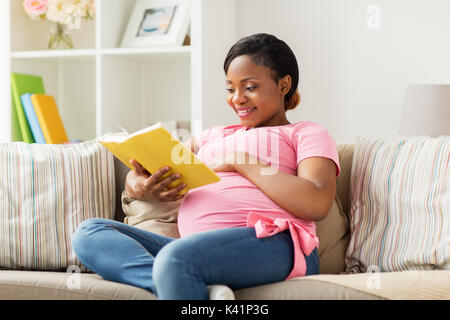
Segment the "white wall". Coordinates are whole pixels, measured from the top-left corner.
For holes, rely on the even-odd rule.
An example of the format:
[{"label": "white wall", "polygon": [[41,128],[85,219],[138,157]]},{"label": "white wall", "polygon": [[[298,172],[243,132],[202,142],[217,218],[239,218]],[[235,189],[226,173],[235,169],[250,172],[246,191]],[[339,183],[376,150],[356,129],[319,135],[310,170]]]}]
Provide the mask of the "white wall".
[{"label": "white wall", "polygon": [[[263,32],[274,34],[287,42],[296,54],[300,69],[300,89],[303,101],[298,109],[288,112],[289,121],[311,120],[319,122],[326,127],[338,142],[353,141],[357,136],[380,137],[397,135],[405,88],[409,83],[450,83],[450,0],[251,0],[237,0],[237,34],[238,38],[254,33]],[[367,20],[375,16],[366,12],[369,5],[377,5],[380,9],[380,30],[369,30],[366,25]]]},{"label": "white wall", "polygon": [[199,104],[203,108],[193,108],[191,120],[194,122],[192,127],[194,135],[197,129],[205,129],[215,125],[236,123],[236,117],[226,103],[225,98],[225,76],[223,70],[223,62],[229,49],[237,39],[236,34],[236,15],[237,9],[236,5],[240,0],[203,0],[194,2],[196,12],[193,16],[192,27],[191,31],[195,31],[196,39],[192,39],[192,71],[193,76],[192,80],[193,92],[201,92],[201,95],[192,97],[192,106]]},{"label": "white wall", "polygon": [[[10,91],[11,93],[10,78],[10,66],[9,62],[10,46],[10,40],[9,29],[10,19],[9,14],[3,14],[0,20],[0,71],[1,69],[0,78],[0,101],[4,102],[7,101],[11,101]],[[0,126],[0,142],[6,142],[10,141],[11,129],[11,121],[0,121],[3,125]],[[9,1],[0,1],[0,12],[9,13],[10,7]],[[11,118],[11,108],[4,108],[0,117],[4,117],[7,119]]]}]

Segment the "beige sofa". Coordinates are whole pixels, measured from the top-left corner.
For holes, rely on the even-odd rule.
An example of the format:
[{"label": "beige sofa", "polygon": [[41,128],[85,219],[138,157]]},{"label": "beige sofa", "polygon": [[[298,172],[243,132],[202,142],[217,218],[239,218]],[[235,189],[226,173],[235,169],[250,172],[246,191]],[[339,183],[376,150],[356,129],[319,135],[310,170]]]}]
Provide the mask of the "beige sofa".
[{"label": "beige sofa", "polygon": [[[337,237],[336,243],[324,244],[319,251],[321,262],[321,274],[288,280],[281,282],[234,291],[236,299],[336,299],[450,299],[450,271],[411,271],[382,273],[332,274],[330,270],[336,273],[344,270],[343,259],[343,254],[349,239],[348,222],[345,231]],[[138,299],[156,299],[155,295],[145,290],[131,286],[103,280],[99,275],[88,273],[53,272],[0,270],[0,299]],[[349,208],[349,195],[352,160],[354,144],[338,144],[341,167],[341,174],[338,180],[337,198],[343,212],[348,216]],[[125,178],[128,171],[127,167],[116,161],[116,188],[117,196],[116,215],[115,220],[124,221],[124,216],[120,196],[122,192]],[[318,234],[333,233],[330,229],[334,222],[328,221],[327,230],[321,230],[322,226],[318,223]]]}]

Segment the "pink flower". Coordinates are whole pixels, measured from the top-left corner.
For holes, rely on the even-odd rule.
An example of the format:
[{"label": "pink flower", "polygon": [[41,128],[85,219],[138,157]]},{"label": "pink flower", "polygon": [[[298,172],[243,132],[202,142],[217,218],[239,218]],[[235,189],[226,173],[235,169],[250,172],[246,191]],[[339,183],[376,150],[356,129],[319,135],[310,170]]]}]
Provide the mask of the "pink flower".
[{"label": "pink flower", "polygon": [[24,10],[31,18],[36,18],[43,15],[47,12],[48,6],[48,0],[26,0],[23,2]]}]

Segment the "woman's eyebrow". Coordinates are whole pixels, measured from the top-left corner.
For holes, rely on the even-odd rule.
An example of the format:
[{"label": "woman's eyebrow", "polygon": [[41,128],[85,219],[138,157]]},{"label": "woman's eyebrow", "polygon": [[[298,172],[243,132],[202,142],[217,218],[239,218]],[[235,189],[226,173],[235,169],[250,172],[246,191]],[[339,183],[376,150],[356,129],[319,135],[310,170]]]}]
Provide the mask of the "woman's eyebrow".
[{"label": "woman's eyebrow", "polygon": [[[247,77],[249,78],[245,78],[239,81],[242,82],[240,83],[251,80],[256,80],[259,78],[255,77]],[[231,83],[233,82],[227,79],[226,82],[227,83]]]}]

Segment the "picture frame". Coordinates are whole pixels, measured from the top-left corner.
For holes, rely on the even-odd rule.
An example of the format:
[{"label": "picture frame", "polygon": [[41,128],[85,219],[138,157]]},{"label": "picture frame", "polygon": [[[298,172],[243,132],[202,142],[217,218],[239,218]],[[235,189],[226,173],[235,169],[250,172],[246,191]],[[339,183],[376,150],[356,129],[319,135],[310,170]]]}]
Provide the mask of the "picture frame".
[{"label": "picture frame", "polygon": [[137,0],[122,40],[121,47],[126,48],[132,48],[158,46],[180,46],[182,45],[188,29],[190,19],[190,0]]}]

